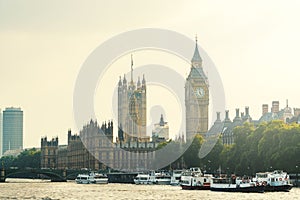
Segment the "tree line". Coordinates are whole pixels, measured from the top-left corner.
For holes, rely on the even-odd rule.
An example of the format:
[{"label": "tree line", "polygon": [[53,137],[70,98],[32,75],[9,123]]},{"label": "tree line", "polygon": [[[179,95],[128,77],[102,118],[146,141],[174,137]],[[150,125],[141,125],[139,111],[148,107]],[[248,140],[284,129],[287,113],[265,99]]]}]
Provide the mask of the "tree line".
[{"label": "tree line", "polygon": [[[184,153],[176,161],[165,167],[165,169],[170,169],[195,167],[199,167],[208,173],[223,173],[230,174],[234,173],[240,175],[253,175],[257,172],[262,171],[271,171],[277,169],[285,170],[289,173],[300,172],[300,124],[287,124],[282,121],[270,121],[272,122],[262,123],[256,127],[250,123],[246,123],[233,129],[234,144],[230,145],[222,145],[222,136],[220,135],[217,142],[208,155],[201,159],[198,156],[199,150],[206,139],[201,135],[196,135],[193,141]],[[40,158],[41,154],[40,150],[33,148],[24,151],[16,157],[9,156],[5,156],[0,159],[0,168],[2,168],[2,162],[5,168],[40,168]],[[180,148],[184,147],[179,141],[170,141],[159,144],[158,149],[164,148],[165,145],[169,145],[169,156]]]},{"label": "tree line", "polygon": [[204,170],[211,173],[215,173],[220,172],[229,174],[233,173],[241,175],[253,175],[257,172],[264,171],[271,171],[277,169],[285,170],[290,173],[300,172],[300,124],[287,124],[280,120],[262,123],[256,127],[251,123],[246,123],[233,129],[234,144],[230,145],[223,145],[221,134],[218,141],[210,153],[205,157],[201,159],[197,156],[205,138],[199,135],[195,137],[192,144],[183,155],[183,160],[185,161],[186,167],[199,166]]},{"label": "tree line", "polygon": [[0,158],[0,168],[4,167],[5,169],[12,168],[24,169],[27,168],[40,168],[40,161],[41,151],[34,148],[31,149],[22,151],[17,157],[9,156],[4,156]]}]

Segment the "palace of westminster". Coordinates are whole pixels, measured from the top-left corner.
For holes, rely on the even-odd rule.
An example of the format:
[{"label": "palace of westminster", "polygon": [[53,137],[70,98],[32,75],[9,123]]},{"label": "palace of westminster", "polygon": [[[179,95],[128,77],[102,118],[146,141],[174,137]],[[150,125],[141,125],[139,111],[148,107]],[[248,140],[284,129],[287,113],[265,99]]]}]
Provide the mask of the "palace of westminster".
[{"label": "palace of westminster", "polygon": [[[113,121],[103,122],[101,125],[92,120],[83,127],[78,135],[72,134],[70,129],[68,132],[68,145],[58,145],[58,138],[52,138],[48,142],[47,137],[41,138],[41,168],[70,169],[80,169],[84,168],[95,170],[106,169],[108,165],[112,169],[148,169],[149,162],[146,161],[155,159],[155,152],[160,142],[164,142],[169,140],[169,127],[167,122],[165,122],[161,114],[160,120],[155,126],[152,132],[152,137],[146,135],[147,111],[147,86],[145,76],[139,77],[136,84],[133,80],[133,62],[131,57],[131,76],[128,82],[125,76],[119,79],[118,86],[118,131],[115,143],[114,141],[113,126]],[[194,134],[201,134],[205,135],[209,129],[208,125],[209,113],[209,90],[208,79],[204,72],[202,65],[202,60],[198,48],[197,39],[193,56],[191,60],[191,68],[184,87],[185,91],[186,123],[186,132],[185,136],[178,137],[178,142],[184,142],[193,138]],[[262,109],[262,117],[258,120],[252,120],[249,111],[249,107],[245,107],[245,112],[240,112],[237,108],[235,117],[230,121],[228,109],[225,112],[225,118],[222,122],[219,111],[217,114],[217,118],[213,126],[223,123],[222,139],[224,144],[230,144],[234,143],[233,128],[242,124],[247,121],[256,125],[264,121],[270,121],[275,119],[279,119],[289,123],[293,122],[300,123],[300,109],[295,107],[293,115],[291,108],[287,104],[285,108],[280,110],[278,101],[273,101],[270,111],[267,104],[263,104]]]}]

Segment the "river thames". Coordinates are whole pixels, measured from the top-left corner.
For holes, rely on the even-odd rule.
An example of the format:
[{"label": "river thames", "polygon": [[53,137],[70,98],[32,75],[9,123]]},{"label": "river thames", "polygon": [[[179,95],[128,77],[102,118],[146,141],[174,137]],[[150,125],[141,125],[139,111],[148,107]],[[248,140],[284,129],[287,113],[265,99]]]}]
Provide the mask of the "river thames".
[{"label": "river thames", "polygon": [[158,199],[163,200],[168,199],[176,200],[189,199],[187,200],[200,199],[216,200],[220,199],[225,200],[233,199],[237,200],[241,199],[246,200],[253,200],[264,199],[277,200],[282,199],[287,200],[296,199],[300,199],[300,188],[294,188],[289,192],[278,192],[258,194],[252,193],[229,193],[206,191],[194,191],[182,190],[179,186],[159,185],[145,185],[123,184],[107,184],[103,185],[97,184],[92,184],[86,185],[73,182],[56,183],[17,179],[7,179],[7,183],[0,183],[0,199],[40,199],[44,200],[71,199],[78,199],[82,200],[87,199],[119,199],[117,200],[125,199],[129,200],[134,199]]}]

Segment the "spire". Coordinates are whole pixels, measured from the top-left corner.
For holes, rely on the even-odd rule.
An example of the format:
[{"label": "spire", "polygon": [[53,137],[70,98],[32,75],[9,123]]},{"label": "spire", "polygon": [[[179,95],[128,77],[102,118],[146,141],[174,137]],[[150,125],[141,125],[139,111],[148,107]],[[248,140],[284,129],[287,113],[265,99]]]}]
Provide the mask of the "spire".
[{"label": "spire", "polygon": [[160,126],[164,126],[165,122],[164,124],[163,114],[161,114],[160,122]]},{"label": "spire", "polygon": [[144,74],[143,73],[142,86],[142,90],[144,90],[145,92],[146,88],[146,82]]},{"label": "spire", "polygon": [[133,57],[131,53],[131,83],[133,83]]},{"label": "spire", "polygon": [[124,85],[128,82],[127,81],[124,73],[123,83]]},{"label": "spire", "polygon": [[142,84],[145,85],[145,82],[146,84],[144,73],[143,76]]},{"label": "spire", "polygon": [[196,34],[195,40],[196,44],[193,57],[191,61],[192,62],[192,66],[197,67],[201,67],[202,63],[202,58],[201,58],[199,53],[197,41],[199,40],[197,40],[197,36]]},{"label": "spire", "polygon": [[141,86],[140,77],[138,77],[137,87],[139,88]]},{"label": "spire", "polygon": [[121,86],[122,86],[122,83],[121,76],[119,76],[119,81],[118,85]]}]

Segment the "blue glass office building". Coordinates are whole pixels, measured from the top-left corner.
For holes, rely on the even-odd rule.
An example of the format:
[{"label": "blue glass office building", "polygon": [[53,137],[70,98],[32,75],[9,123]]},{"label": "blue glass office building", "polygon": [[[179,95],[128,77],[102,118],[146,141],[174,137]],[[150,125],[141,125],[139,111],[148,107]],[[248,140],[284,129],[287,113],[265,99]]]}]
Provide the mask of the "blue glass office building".
[{"label": "blue glass office building", "polygon": [[8,150],[23,149],[23,111],[19,108],[9,107],[11,108],[6,108],[3,112],[3,125],[2,146],[2,152],[3,154]]}]

